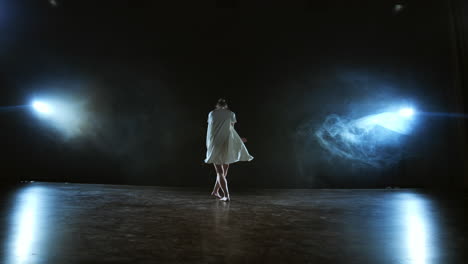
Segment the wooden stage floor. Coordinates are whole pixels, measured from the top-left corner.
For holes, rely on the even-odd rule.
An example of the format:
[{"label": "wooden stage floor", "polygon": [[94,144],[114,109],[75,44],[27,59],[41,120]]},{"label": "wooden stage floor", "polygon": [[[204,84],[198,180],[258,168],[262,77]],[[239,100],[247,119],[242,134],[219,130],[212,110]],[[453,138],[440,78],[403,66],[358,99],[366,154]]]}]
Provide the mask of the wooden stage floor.
[{"label": "wooden stage floor", "polygon": [[467,195],[440,193],[408,189],[392,190],[268,190],[232,191],[232,200],[229,204],[210,197],[210,185],[205,189],[86,184],[46,183],[28,183],[9,187],[3,187],[1,197],[2,201],[0,213],[0,234],[2,245],[1,263],[41,264],[96,263],[342,263],[403,264],[468,263],[467,255],[468,243]]}]

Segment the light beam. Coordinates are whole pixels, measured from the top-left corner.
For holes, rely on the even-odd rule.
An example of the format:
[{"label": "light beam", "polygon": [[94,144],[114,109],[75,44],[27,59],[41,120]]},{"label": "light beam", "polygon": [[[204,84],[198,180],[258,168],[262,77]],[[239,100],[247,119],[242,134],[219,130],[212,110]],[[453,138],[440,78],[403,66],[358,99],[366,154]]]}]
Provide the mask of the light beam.
[{"label": "light beam", "polygon": [[365,116],[357,119],[351,120],[346,119],[334,114],[327,116],[323,124],[316,130],[315,135],[320,145],[334,155],[347,159],[361,162],[374,167],[381,167],[396,163],[401,157],[400,143],[403,135],[408,135],[412,131],[414,124],[414,110],[411,108],[403,108],[398,111],[389,111]]},{"label": "light beam", "polygon": [[32,104],[33,108],[38,112],[42,114],[51,114],[53,111],[52,107],[48,104],[40,101],[34,101]]},{"label": "light beam", "polygon": [[402,108],[399,112],[400,115],[406,117],[410,117],[414,115],[414,110],[411,108]]},{"label": "light beam", "polygon": [[80,98],[60,97],[49,97],[46,99],[38,100],[34,100],[31,106],[41,119],[51,126],[61,131],[66,138],[74,137],[82,134],[84,128],[89,117],[86,108],[86,101]]}]

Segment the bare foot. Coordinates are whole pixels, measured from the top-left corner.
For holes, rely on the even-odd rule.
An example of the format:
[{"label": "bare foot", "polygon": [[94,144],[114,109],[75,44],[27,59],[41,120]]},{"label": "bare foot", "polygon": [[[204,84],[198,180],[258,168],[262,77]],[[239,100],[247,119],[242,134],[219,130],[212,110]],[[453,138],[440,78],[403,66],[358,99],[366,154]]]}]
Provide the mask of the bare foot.
[{"label": "bare foot", "polygon": [[219,200],[226,202],[230,201],[230,198],[228,197],[224,197]]},{"label": "bare foot", "polygon": [[217,197],[215,198],[221,199],[222,198],[219,193],[211,193],[211,195]]}]

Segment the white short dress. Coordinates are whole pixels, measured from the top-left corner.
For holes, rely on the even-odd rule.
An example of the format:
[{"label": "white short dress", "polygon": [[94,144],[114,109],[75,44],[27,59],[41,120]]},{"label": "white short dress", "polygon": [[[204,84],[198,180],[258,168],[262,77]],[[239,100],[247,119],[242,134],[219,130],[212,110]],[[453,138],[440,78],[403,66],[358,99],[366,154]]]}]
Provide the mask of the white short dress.
[{"label": "white short dress", "polygon": [[250,155],[244,143],[234,128],[233,123],[237,122],[235,113],[227,109],[218,109],[210,112],[208,116],[208,124],[206,142],[207,150],[205,163],[224,164],[229,164],[241,161],[251,161],[254,157]]}]

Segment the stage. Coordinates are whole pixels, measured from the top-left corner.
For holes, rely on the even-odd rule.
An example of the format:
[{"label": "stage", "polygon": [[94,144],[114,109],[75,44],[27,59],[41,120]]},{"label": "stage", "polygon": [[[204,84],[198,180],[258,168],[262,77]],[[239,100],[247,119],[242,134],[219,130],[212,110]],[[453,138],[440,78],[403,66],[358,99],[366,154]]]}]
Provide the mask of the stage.
[{"label": "stage", "polygon": [[232,189],[232,202],[225,203],[210,197],[210,185],[206,189],[113,185],[50,183],[24,183],[11,187],[3,187],[1,214],[2,263],[46,264],[63,263],[347,263],[402,264],[465,263],[466,238],[468,221],[464,211],[468,196],[459,194],[440,194],[419,190],[399,189],[347,190],[240,190]]}]

